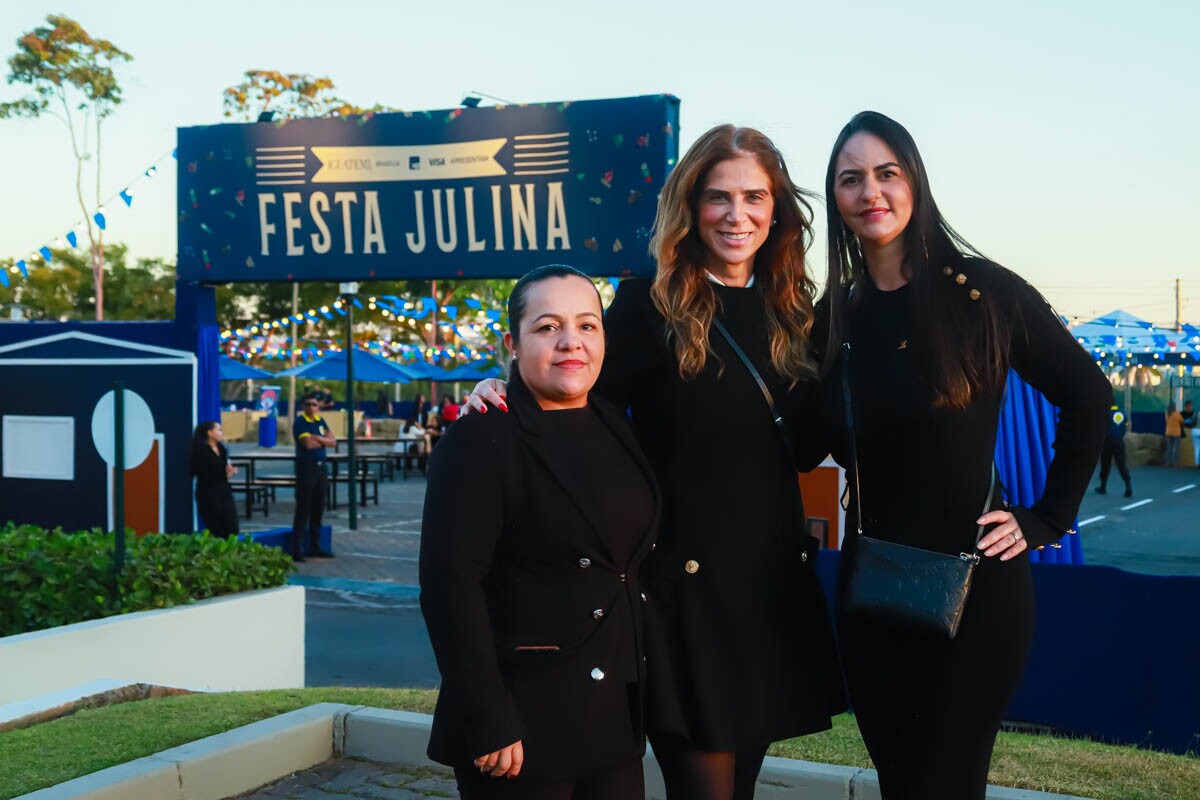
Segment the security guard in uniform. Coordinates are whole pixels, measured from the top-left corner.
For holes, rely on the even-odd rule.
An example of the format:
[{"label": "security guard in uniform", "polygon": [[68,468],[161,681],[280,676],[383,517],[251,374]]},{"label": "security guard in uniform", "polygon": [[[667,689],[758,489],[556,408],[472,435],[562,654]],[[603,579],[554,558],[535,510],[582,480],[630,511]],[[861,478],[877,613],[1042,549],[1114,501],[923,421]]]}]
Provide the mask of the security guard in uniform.
[{"label": "security guard in uniform", "polygon": [[292,534],[288,547],[295,562],[305,561],[305,552],[318,557],[332,557],[332,553],[320,550],[319,540],[327,485],[325,470],[326,448],[336,445],[336,439],[319,413],[320,402],[315,394],[306,394],[303,399],[304,412],[296,416],[293,425],[293,434],[296,448],[295,469],[296,484],[295,491],[296,502]]},{"label": "security guard in uniform", "polygon": [[1131,479],[1127,464],[1125,442],[1125,435],[1127,431],[1127,421],[1126,416],[1115,403],[1110,410],[1110,422],[1100,456],[1100,483],[1095,491],[1100,494],[1106,494],[1106,485],[1112,460],[1116,461],[1117,468],[1125,483],[1126,488],[1124,495],[1127,498],[1132,496]]}]

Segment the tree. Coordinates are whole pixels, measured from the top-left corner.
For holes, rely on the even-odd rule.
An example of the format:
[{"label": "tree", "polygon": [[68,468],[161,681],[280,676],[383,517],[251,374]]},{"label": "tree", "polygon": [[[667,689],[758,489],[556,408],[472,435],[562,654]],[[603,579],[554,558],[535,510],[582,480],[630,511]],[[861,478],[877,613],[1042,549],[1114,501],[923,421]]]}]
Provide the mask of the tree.
[{"label": "tree", "polygon": [[[101,135],[103,122],[122,101],[122,91],[112,67],[115,63],[132,61],[131,56],[106,40],[93,38],[77,21],[63,15],[48,15],[47,24],[24,34],[17,42],[18,52],[9,59],[10,74],[6,77],[9,84],[19,83],[29,86],[33,93],[19,100],[0,104],[0,118],[53,116],[63,122],[67,128],[76,165],[75,187],[89,242],[96,320],[103,320],[104,228],[95,218],[101,202]],[[89,210],[83,191],[84,161],[94,160],[96,202]],[[94,147],[90,147],[89,136],[94,133]]]},{"label": "tree", "polygon": [[[47,264],[39,260],[28,264],[28,279],[6,288],[0,288],[0,307],[18,303],[23,306],[25,318],[36,320],[82,320],[96,315],[95,295],[90,291],[90,266],[88,256],[77,249],[52,249],[53,260]],[[119,243],[110,243],[107,252],[107,263],[111,272],[105,298],[105,314],[111,318],[123,320],[172,319],[175,311],[174,264],[158,259],[139,259],[136,267],[126,266],[127,247]]]},{"label": "tree", "polygon": [[285,118],[340,116],[395,110],[378,104],[368,108],[354,105],[337,96],[333,79],[298,73],[284,73],[272,70],[247,70],[241,82],[224,90],[224,116],[235,120],[254,121],[264,112],[271,111]]}]

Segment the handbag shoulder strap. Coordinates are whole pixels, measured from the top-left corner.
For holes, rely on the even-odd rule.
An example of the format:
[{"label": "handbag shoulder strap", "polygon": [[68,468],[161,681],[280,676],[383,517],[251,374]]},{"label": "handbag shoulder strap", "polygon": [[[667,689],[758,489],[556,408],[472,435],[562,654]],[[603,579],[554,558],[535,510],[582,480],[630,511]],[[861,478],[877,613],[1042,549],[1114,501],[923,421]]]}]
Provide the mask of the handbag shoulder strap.
[{"label": "handbag shoulder strap", "polygon": [[[862,523],[861,488],[859,477],[859,462],[849,378],[849,365],[851,346],[849,340],[842,343],[842,363],[841,378],[843,393],[845,416],[845,422],[849,436],[851,467],[854,475],[857,532],[858,536],[863,536]],[[998,471],[993,460],[991,465],[989,490],[980,515],[989,511],[995,496]],[[979,525],[974,542],[973,558],[979,559],[978,543],[984,534],[985,525]]]},{"label": "handbag shoulder strap", "polygon": [[777,406],[770,390],[759,372],[722,322],[714,316],[712,324],[727,342],[756,382],[766,402],[774,423],[779,432],[788,455],[794,466],[796,462],[794,447],[787,424]]}]

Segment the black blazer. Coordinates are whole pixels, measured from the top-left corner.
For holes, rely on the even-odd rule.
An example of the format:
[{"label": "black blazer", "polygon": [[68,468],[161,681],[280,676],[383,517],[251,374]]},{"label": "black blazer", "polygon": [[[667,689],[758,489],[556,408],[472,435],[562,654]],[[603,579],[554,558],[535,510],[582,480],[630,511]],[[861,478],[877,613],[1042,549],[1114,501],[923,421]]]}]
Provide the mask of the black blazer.
[{"label": "black blazer", "polygon": [[430,458],[420,551],[421,605],[442,678],[428,752],[430,758],[452,766],[469,766],[472,759],[522,740],[526,759],[520,776],[531,781],[566,780],[607,765],[639,757],[644,751],[640,688],[643,682],[641,561],[652,548],[658,529],[660,498],[650,469],[623,414],[593,394],[590,401],[597,416],[630,453],[653,491],[655,513],[629,564],[614,564],[584,487],[571,484],[540,439],[536,401],[515,375],[508,388],[509,414],[494,409],[465,416],[446,433]]}]

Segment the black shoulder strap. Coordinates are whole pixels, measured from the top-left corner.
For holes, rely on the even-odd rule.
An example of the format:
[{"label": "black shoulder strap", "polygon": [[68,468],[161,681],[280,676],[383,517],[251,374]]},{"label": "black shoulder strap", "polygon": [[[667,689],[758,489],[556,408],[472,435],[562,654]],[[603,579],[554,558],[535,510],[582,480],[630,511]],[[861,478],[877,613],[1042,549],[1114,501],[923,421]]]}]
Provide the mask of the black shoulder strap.
[{"label": "black shoulder strap", "polygon": [[777,407],[772,394],[759,372],[739,345],[724,325],[718,318],[714,317],[711,323],[723,337],[733,350],[756,382],[767,404],[774,423],[779,431],[786,451],[793,464],[797,463],[793,444],[787,424]]}]

